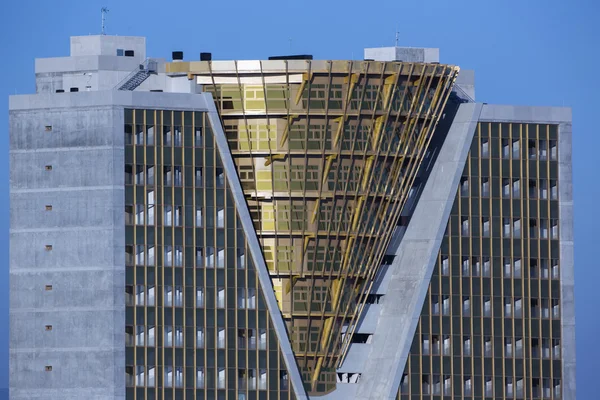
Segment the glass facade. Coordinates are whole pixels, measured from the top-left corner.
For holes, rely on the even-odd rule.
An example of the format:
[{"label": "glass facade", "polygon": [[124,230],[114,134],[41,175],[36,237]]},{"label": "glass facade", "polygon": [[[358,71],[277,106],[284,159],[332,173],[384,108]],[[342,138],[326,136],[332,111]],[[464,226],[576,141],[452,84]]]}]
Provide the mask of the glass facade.
[{"label": "glass facade", "polygon": [[241,226],[237,212],[206,115],[200,112],[127,109],[125,115],[126,290],[126,399],[292,399],[288,376],[251,258],[247,256],[246,236]]},{"label": "glass facade", "polygon": [[457,67],[430,64],[330,61],[255,61],[253,69],[246,69],[246,62],[198,62],[169,64],[170,68],[184,69],[204,83],[203,90],[212,94],[217,106],[272,281],[275,292],[307,391],[311,394],[324,394],[336,388],[336,368],[346,351],[369,290],[429,142],[458,72]]},{"label": "glass facade", "polygon": [[474,399],[561,399],[561,331],[558,205],[558,125],[479,122],[446,230],[398,394],[398,400],[439,398]]}]

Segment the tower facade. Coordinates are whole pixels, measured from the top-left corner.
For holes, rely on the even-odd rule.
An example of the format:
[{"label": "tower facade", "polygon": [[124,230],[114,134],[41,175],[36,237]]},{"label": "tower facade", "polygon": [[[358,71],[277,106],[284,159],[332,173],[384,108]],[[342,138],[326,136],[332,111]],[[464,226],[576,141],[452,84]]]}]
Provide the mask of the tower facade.
[{"label": "tower facade", "polygon": [[11,398],[114,399],[329,399],[499,398],[574,399],[574,338],[570,110],[559,108],[504,107],[475,103],[472,73],[439,62],[437,49],[367,49],[364,61],[318,61],[306,56],[277,57],[261,61],[213,61],[203,52],[201,61],[184,61],[177,51],[172,62],[146,58],[143,37],[72,37],[70,57],[36,61],[37,95],[11,96]]}]

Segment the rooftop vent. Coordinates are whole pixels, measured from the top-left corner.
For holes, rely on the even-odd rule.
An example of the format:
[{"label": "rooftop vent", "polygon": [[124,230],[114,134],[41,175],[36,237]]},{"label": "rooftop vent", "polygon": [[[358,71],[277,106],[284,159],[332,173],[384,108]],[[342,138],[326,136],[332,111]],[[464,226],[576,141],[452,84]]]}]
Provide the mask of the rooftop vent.
[{"label": "rooftop vent", "polygon": [[313,56],[311,55],[287,55],[285,56],[271,56],[267,59],[272,60],[313,60]]},{"label": "rooftop vent", "polygon": [[126,57],[133,57],[134,55],[134,50],[125,50],[124,55]]},{"label": "rooftop vent", "polygon": [[200,61],[211,61],[212,59],[212,53],[206,52],[201,52],[200,55]]},{"label": "rooftop vent", "polygon": [[182,61],[183,59],[183,52],[181,51],[173,51],[172,54],[172,60],[175,61]]}]

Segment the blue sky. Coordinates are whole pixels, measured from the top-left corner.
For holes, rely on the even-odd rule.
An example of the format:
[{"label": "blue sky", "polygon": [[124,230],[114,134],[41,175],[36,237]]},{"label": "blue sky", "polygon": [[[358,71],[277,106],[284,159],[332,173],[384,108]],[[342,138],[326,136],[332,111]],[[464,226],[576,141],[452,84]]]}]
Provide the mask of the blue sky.
[{"label": "blue sky", "polygon": [[[597,18],[600,14],[600,4],[592,0],[513,0],[491,1],[474,0],[386,1],[328,1],[302,0],[205,2],[182,0],[173,3],[151,0],[140,1],[94,0],[22,0],[4,2],[0,26],[0,44],[3,56],[0,68],[0,110],[8,110],[8,94],[35,92],[34,57],[68,56],[69,36],[100,33],[100,7],[107,6],[110,10],[107,20],[107,34],[147,36],[148,55],[168,58],[172,50],[183,50],[189,59],[197,59],[200,51],[212,51],[214,59],[255,59],[288,52],[312,54],[319,59],[362,58],[363,47],[392,46],[398,30],[400,46],[440,47],[441,61],[476,70],[477,101],[501,104],[569,106],[573,108],[575,213],[578,394],[581,399],[597,399],[597,372],[600,368],[600,347],[596,344],[600,333],[599,297],[595,293],[600,274],[594,249],[598,245],[599,209],[600,136],[592,121],[598,109],[599,80],[597,70],[600,59],[598,44],[600,40]],[[0,277],[0,388],[8,386],[8,124],[5,111],[0,113],[0,159],[0,184],[5,188],[0,193]]]}]

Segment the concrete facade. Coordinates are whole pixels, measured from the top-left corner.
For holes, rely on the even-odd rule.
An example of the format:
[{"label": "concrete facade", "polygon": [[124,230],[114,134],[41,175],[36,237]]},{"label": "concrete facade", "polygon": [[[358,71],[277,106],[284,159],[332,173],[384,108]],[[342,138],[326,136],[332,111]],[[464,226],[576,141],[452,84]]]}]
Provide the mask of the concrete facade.
[{"label": "concrete facade", "polygon": [[[83,108],[56,106],[56,95],[36,100],[37,106],[26,110],[17,108],[11,101],[10,122],[10,238],[10,380],[11,399],[124,399],[125,365],[124,250],[124,198],[122,110],[110,104],[98,105]],[[75,102],[77,95],[67,95]]]},{"label": "concrete facade", "polygon": [[381,47],[379,48],[366,48],[364,51],[364,58],[376,61],[393,61],[416,62],[424,63],[439,62],[439,48],[422,48],[400,47]]},{"label": "concrete facade", "polygon": [[10,97],[10,193],[11,209],[10,236],[10,399],[125,399],[125,291],[124,148],[124,107],[207,110],[205,96],[163,93],[102,91],[98,92],[29,95]]}]

